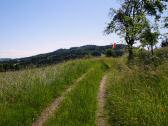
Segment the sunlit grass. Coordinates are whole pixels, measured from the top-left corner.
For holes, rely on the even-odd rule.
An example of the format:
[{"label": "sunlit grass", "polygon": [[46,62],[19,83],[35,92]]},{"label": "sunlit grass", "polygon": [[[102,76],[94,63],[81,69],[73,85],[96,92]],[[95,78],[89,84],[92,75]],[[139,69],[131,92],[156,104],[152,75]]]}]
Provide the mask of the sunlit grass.
[{"label": "sunlit grass", "polygon": [[104,62],[97,62],[99,63],[95,63],[94,67],[91,70],[82,81],[78,83],[77,87],[67,96],[63,104],[59,110],[57,112],[56,110],[55,116],[51,119],[50,119],[46,125],[47,126],[96,126],[96,121],[97,101],[97,97],[100,81],[108,67],[108,65]]},{"label": "sunlit grass", "polygon": [[74,81],[81,76],[86,72],[93,66],[95,61],[93,60],[74,60],[76,61],[72,61],[62,64],[50,66],[44,68],[25,70],[21,71],[13,72],[0,73],[0,126],[16,126],[31,125],[33,121],[37,118],[42,110],[65,90],[69,85],[73,84]]},{"label": "sunlit grass", "polygon": [[109,123],[113,126],[163,126],[167,126],[168,122],[167,117],[168,119],[168,65],[167,63],[160,66],[154,70],[150,69],[151,70],[144,70],[140,68],[134,68],[130,69],[123,63],[119,61],[120,62],[116,62],[114,67],[111,71],[109,75],[109,79],[107,89],[107,100],[106,109],[109,115]]},{"label": "sunlit grass", "polygon": [[124,58],[113,59],[107,58],[94,58],[92,59],[87,59],[70,61],[62,64],[49,66],[48,67],[12,72],[0,73],[0,126],[30,126],[40,114],[42,110],[48,106],[53,100],[59,96],[80,77],[85,73],[87,73],[84,79],[79,82],[76,86],[65,98],[65,100],[56,113],[55,111],[55,116],[49,120],[46,124],[48,126],[95,126],[96,124],[97,98],[98,90],[100,82],[104,74],[108,71],[108,78],[106,96],[106,111],[108,115],[109,124],[113,126],[167,126],[168,110],[168,63],[165,63],[155,68],[149,66],[147,70],[141,69],[141,67],[136,65],[130,69],[125,63]]}]

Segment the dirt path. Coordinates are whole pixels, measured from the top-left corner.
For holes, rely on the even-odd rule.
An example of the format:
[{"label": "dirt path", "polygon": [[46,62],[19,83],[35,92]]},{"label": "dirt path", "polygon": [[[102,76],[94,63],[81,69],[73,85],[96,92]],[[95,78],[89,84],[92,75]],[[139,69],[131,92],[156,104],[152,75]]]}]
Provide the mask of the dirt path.
[{"label": "dirt path", "polygon": [[71,86],[65,91],[64,92],[60,97],[56,98],[54,102],[42,112],[38,119],[31,125],[34,126],[42,126],[47,122],[49,118],[53,116],[54,112],[59,108],[65,97],[70,91],[74,89],[79,82],[85,77],[87,73],[84,74],[79,78],[76,80],[75,84],[74,84]]},{"label": "dirt path", "polygon": [[97,126],[107,126],[107,120],[105,116],[104,108],[105,104],[105,90],[106,92],[105,86],[107,78],[107,75],[105,75],[101,81],[100,84],[98,98],[98,105],[97,120]]}]

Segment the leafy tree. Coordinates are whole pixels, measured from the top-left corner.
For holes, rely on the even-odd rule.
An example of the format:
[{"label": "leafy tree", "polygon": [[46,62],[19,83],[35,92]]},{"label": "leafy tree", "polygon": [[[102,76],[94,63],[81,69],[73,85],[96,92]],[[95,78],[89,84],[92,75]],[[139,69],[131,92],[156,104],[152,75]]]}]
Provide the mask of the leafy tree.
[{"label": "leafy tree", "polygon": [[108,34],[115,32],[125,39],[125,40],[128,45],[129,56],[129,60],[133,59],[133,46],[137,40],[140,40],[141,34],[142,32],[148,25],[147,15],[154,16],[157,21],[159,19],[161,14],[164,10],[166,7],[166,3],[168,0],[121,0],[122,2],[122,6],[118,10],[112,9],[111,10],[112,21],[109,23],[105,31]]},{"label": "leafy tree", "polygon": [[164,24],[165,28],[168,28],[168,17],[166,17],[165,20],[165,26]]},{"label": "leafy tree", "polygon": [[147,27],[143,32],[141,35],[141,43],[145,46],[149,46],[151,51],[152,56],[154,53],[154,48],[153,50],[154,45],[156,45],[158,41],[159,33],[158,31],[154,32],[153,33],[150,27]]},{"label": "leafy tree", "polygon": [[112,49],[107,49],[105,53],[105,54],[107,57],[111,57],[112,55]]},{"label": "leafy tree", "polygon": [[98,51],[94,51],[90,53],[92,54],[90,55],[95,56],[101,56],[101,53]]},{"label": "leafy tree", "polygon": [[168,38],[166,38],[166,39],[162,41],[162,47],[167,47],[168,45]]},{"label": "leafy tree", "polygon": [[3,64],[0,64],[0,72],[3,72],[4,71]]},{"label": "leafy tree", "polygon": [[116,48],[114,48],[110,49],[110,48],[106,50],[105,55],[108,57],[112,57],[110,56],[114,57],[118,57],[124,55],[125,51],[126,45],[122,44],[118,44],[117,43]]}]

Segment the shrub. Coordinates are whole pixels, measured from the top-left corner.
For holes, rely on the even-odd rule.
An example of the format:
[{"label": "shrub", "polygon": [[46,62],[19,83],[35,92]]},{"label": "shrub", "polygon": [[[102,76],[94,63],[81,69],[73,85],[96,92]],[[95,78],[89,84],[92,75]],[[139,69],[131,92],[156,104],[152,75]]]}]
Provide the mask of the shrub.
[{"label": "shrub", "polygon": [[168,47],[168,38],[164,40],[161,45],[163,47]]},{"label": "shrub", "polygon": [[107,49],[105,53],[105,54],[107,57],[111,57],[112,55],[112,49]]},{"label": "shrub", "polygon": [[93,56],[101,56],[101,52],[97,51],[93,51],[91,54]]},{"label": "shrub", "polygon": [[106,50],[106,53],[105,53],[107,57],[111,57],[110,56],[114,57],[118,57],[124,55],[125,51],[122,49],[110,49]]},{"label": "shrub", "polygon": [[161,64],[168,59],[168,47],[165,48],[155,49],[155,55],[152,56],[148,51],[144,49],[140,49],[136,51],[135,55],[136,59],[135,57],[135,63],[141,65],[152,65],[156,67],[157,66]]}]

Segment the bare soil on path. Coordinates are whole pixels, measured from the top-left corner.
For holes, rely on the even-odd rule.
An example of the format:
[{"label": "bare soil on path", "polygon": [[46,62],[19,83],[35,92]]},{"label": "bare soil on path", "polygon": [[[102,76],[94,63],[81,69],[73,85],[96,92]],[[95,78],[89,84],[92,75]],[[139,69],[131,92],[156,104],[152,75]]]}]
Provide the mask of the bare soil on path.
[{"label": "bare soil on path", "polygon": [[105,97],[106,89],[105,85],[107,80],[107,75],[105,75],[101,81],[100,84],[98,98],[98,105],[97,120],[97,126],[108,126],[107,121],[107,119],[105,113],[105,107],[104,109],[105,105]]},{"label": "bare soil on path", "polygon": [[42,112],[40,116],[38,118],[32,125],[33,126],[44,126],[44,125],[49,119],[50,118],[52,117],[55,112],[60,106],[65,98],[65,97],[70,91],[74,89],[79,82],[85,77],[87,73],[84,74],[79,78],[76,80],[74,84],[64,91],[64,93],[59,97],[54,100],[54,102],[43,111]]}]

